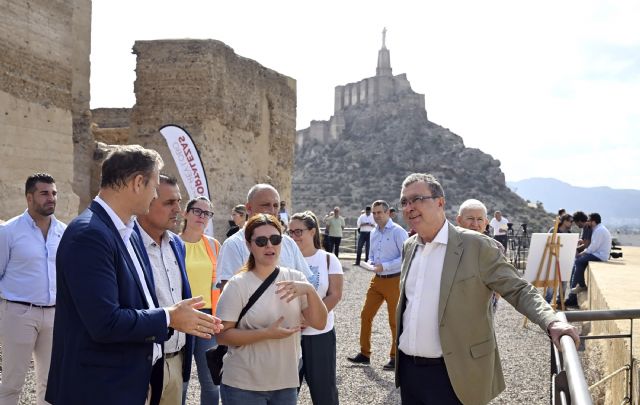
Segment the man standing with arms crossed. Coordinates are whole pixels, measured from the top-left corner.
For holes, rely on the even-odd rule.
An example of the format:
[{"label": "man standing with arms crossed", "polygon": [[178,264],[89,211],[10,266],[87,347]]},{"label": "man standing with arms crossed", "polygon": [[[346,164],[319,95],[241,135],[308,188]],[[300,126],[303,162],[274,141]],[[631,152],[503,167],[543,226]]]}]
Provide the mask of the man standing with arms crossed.
[{"label": "man standing with arms crossed", "polygon": [[169,307],[161,308],[157,302],[153,277],[144,253],[144,247],[134,229],[134,216],[147,214],[152,200],[156,197],[162,160],[157,152],[134,145],[115,147],[103,162],[100,191],[88,208],[70,223],[59,245],[57,261],[57,305],[55,319],[50,371],[45,399],[53,405],[88,404],[97,405],[130,404],[158,404],[160,399],[164,366],[162,345],[176,330],[206,338],[221,330],[220,320],[196,310],[202,306],[202,297],[183,300]]},{"label": "man standing with arms crossed", "polygon": [[35,364],[37,405],[45,404],[44,398],[51,356],[51,350],[56,299],[56,252],[66,225],[56,219],[54,215],[57,199],[57,190],[54,178],[47,173],[37,173],[28,177],[25,186],[27,209],[23,214],[8,221],[0,227],[0,343],[2,347],[2,381],[0,385],[0,405],[17,405],[32,356]]},{"label": "man standing with arms crossed", "polygon": [[501,392],[505,385],[497,349],[493,321],[488,310],[493,290],[497,292],[517,310],[546,331],[557,346],[562,335],[570,335],[578,345],[579,337],[574,327],[557,319],[553,310],[534,287],[521,278],[490,239],[478,233],[455,227],[447,222],[444,209],[445,203],[444,191],[438,181],[429,174],[415,173],[408,176],[402,184],[400,204],[410,227],[418,232],[404,243],[399,305],[397,313],[398,334],[398,360],[396,364],[396,386],[400,387],[403,405],[423,404],[484,405]]},{"label": "man standing with arms crossed", "polygon": [[392,337],[389,362],[382,367],[387,370],[391,370],[395,367],[396,349],[396,311],[399,295],[399,280],[402,257],[402,246],[408,235],[404,229],[390,219],[388,202],[382,200],[378,200],[373,203],[373,216],[377,225],[371,235],[370,260],[375,272],[369,287],[361,314],[360,344],[361,348],[359,353],[352,357],[347,357],[350,362],[361,364],[369,364],[371,353],[371,332],[373,320],[382,303],[386,300]]},{"label": "man standing with arms crossed", "polygon": [[[152,268],[156,294],[159,306],[164,307],[169,307],[184,299],[192,298],[185,266],[185,250],[184,243],[177,235],[170,231],[176,227],[178,220],[178,215],[181,211],[181,195],[176,178],[160,174],[160,184],[158,190],[158,197],[151,202],[148,214],[139,216],[137,220],[139,227],[135,228],[140,236]],[[194,342],[193,336],[175,330],[173,334],[164,344],[164,372],[160,405],[181,405],[183,396],[183,382],[187,383],[190,377]]]}]

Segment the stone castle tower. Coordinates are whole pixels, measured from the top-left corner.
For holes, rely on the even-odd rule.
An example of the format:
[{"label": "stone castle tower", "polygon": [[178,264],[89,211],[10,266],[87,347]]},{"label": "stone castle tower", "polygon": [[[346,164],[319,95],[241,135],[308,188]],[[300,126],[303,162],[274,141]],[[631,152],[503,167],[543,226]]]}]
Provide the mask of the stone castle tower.
[{"label": "stone castle tower", "polygon": [[305,143],[311,140],[315,140],[321,143],[327,143],[338,140],[343,133],[345,125],[344,112],[348,109],[371,105],[382,102],[392,102],[404,105],[413,105],[425,110],[425,102],[424,95],[414,92],[405,74],[393,76],[390,58],[390,52],[386,45],[386,27],[382,33],[382,46],[378,53],[378,60],[375,76],[363,79],[358,82],[341,85],[335,87],[334,115],[327,121],[312,121],[309,128],[297,131],[296,142],[297,148],[302,148]]}]

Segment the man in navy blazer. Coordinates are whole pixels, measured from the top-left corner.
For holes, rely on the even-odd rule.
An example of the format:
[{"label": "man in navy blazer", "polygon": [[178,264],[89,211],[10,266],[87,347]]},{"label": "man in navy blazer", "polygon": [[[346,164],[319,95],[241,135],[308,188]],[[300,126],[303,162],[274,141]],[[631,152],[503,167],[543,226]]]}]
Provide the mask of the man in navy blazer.
[{"label": "man in navy blazer", "polygon": [[88,209],[70,223],[60,242],[57,258],[57,304],[54,324],[52,357],[45,400],[54,405],[97,404],[154,404],[159,402],[163,370],[162,343],[176,330],[206,338],[220,331],[220,321],[197,310],[202,304],[202,297],[183,300],[167,308],[159,307],[155,294],[153,277],[138,236],[133,229],[133,216],[145,214],[156,195],[162,159],[157,152],[134,145],[116,147],[103,162],[100,192]]},{"label": "man in navy blazer", "polygon": [[[187,276],[185,265],[185,249],[184,242],[175,234],[171,230],[176,228],[181,207],[181,194],[176,178],[161,174],[157,197],[150,203],[149,213],[137,217],[137,224],[133,229],[138,233],[145,249],[144,259],[149,261],[148,266],[152,269],[155,285],[155,292],[160,306],[171,306],[183,299],[191,298],[191,291]],[[176,331],[164,344],[164,372],[160,405],[178,405],[182,403],[183,393],[183,383],[187,383],[190,377],[194,343],[193,336]]]}]

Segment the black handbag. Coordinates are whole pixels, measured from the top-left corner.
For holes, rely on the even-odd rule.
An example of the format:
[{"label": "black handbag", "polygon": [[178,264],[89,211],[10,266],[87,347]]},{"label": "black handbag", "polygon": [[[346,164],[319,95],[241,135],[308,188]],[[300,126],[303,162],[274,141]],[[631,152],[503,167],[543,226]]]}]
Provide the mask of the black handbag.
[{"label": "black handbag", "polygon": [[[213,381],[215,385],[220,385],[222,377],[223,359],[228,350],[227,345],[219,345],[214,348],[209,349],[205,352],[207,364]],[[276,268],[262,283],[256,291],[252,294],[247,303],[241,311],[235,326],[237,327],[240,321],[246,313],[260,297],[264,292],[273,282],[279,273],[279,267]]]}]

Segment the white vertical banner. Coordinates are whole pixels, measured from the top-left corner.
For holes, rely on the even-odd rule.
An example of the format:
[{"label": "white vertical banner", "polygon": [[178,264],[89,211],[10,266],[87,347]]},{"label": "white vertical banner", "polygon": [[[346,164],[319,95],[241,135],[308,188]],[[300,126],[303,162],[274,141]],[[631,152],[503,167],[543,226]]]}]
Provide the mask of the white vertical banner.
[{"label": "white vertical banner", "polygon": [[[201,160],[199,153],[189,133],[182,128],[176,125],[170,124],[160,128],[160,132],[166,140],[168,146],[190,199],[200,196],[204,196],[211,199],[209,192],[207,178]],[[210,221],[204,232],[208,235],[213,236],[213,221]]]}]

